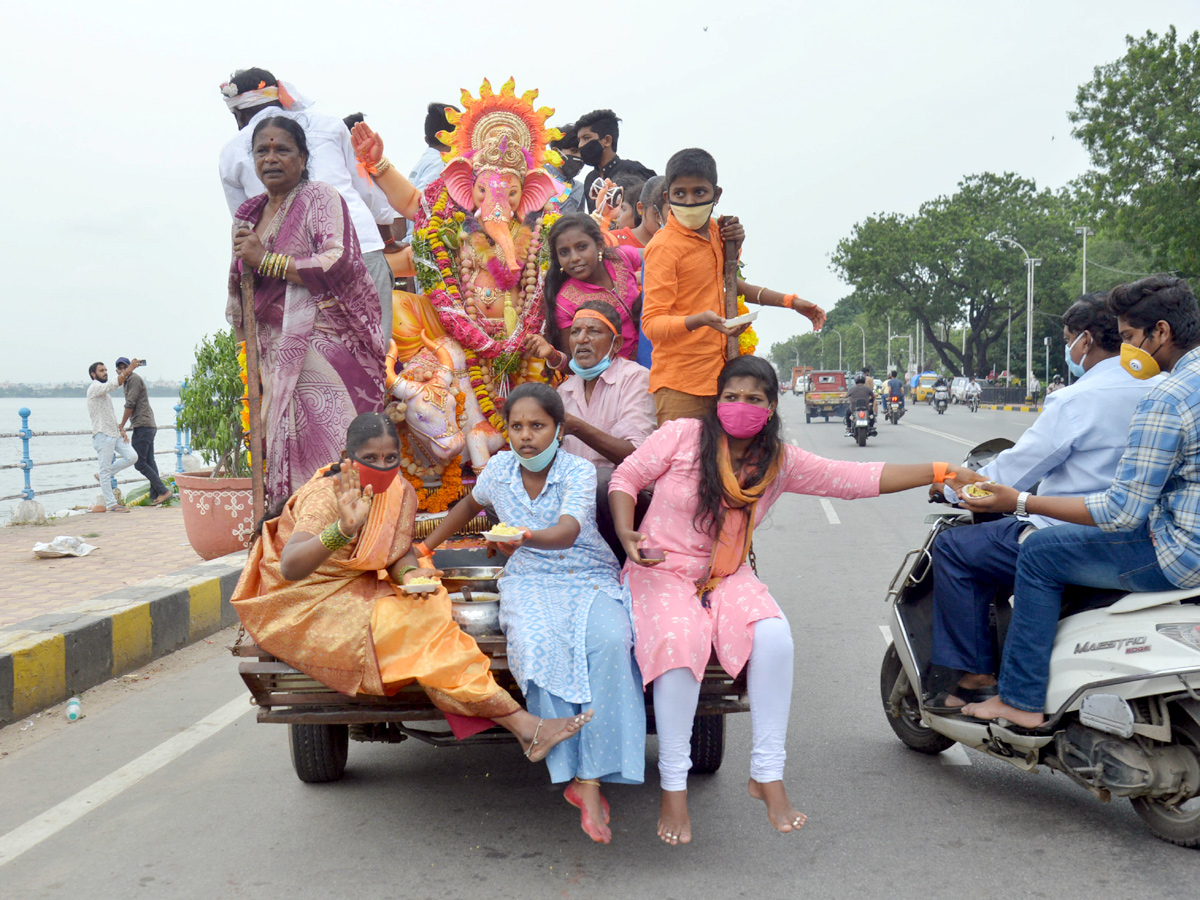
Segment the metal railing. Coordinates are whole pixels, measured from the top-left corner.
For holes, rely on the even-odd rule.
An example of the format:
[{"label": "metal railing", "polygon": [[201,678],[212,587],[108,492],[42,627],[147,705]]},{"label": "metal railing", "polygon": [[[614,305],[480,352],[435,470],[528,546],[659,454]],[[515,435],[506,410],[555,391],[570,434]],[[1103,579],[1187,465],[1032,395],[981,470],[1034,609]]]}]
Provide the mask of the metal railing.
[{"label": "metal railing", "polygon": [[[24,473],[24,489],[18,494],[0,497],[0,501],[17,500],[33,500],[36,494],[31,485],[31,474],[34,466],[64,465],[97,461],[94,454],[79,458],[57,460],[35,463],[30,454],[30,440],[37,437],[91,436],[91,431],[58,431],[34,432],[29,428],[30,408],[23,407],[18,411],[21,421],[21,429],[13,433],[0,433],[0,439],[17,438],[22,441],[22,459],[16,464],[0,465],[0,470],[21,469]],[[156,451],[155,455],[176,455],[176,473],[183,473],[183,456],[191,452],[190,433],[177,425],[157,426],[158,431],[172,430],[176,432],[176,444],[173,450]],[[85,484],[42,491],[42,496],[91,489],[94,485]],[[142,479],[128,479],[119,482],[113,477],[112,486],[131,483]],[[183,408],[181,404],[173,406],[176,416],[176,423]]]}]

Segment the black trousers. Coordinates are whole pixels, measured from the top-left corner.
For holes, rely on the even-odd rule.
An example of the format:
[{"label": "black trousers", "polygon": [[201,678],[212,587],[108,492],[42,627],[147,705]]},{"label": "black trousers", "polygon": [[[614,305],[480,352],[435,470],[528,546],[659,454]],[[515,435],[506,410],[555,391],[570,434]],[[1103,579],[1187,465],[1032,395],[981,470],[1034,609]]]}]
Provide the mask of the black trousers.
[{"label": "black trousers", "polygon": [[134,468],[149,481],[152,499],[161,496],[168,491],[160,476],[155,459],[154,442],[157,428],[147,426],[132,428],[131,443],[137,455],[138,459]]},{"label": "black trousers", "polygon": [[[597,468],[596,518],[599,533],[615,554],[619,565],[624,565],[628,556],[617,536],[608,497],[608,494],[613,468],[605,466]],[[636,499],[634,527],[638,527],[648,508],[653,493],[649,490],[641,490]]]}]

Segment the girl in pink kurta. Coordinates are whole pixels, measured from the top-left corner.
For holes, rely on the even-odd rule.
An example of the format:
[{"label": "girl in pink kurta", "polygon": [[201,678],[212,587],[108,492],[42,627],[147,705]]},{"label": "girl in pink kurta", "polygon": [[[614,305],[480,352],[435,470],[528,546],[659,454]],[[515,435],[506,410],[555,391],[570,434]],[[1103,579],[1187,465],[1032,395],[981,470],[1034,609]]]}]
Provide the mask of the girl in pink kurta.
[{"label": "girl in pink kurta", "polygon": [[[636,658],[646,683],[653,683],[663,801],[658,833],[666,843],[685,843],[692,837],[686,806],[686,780],[690,762],[691,723],[697,707],[700,681],[713,649],[722,667],[734,677],[749,663],[747,681],[753,728],[750,793],[766,802],[771,825],[784,832],[798,829],[806,818],[792,807],[782,786],[793,664],[792,636],[782,611],[746,561],[753,524],[758,524],[783,492],[855,499],[942,481],[951,468],[956,480],[975,480],[969,472],[940,463],[909,466],[827,460],[780,441],[777,374],[767,361],[749,355],[727,362],[718,379],[718,407],[704,419],[675,420],[661,427],[616,469],[610,484],[610,499],[618,534],[629,555],[623,578],[632,595]],[[633,530],[633,497],[653,483],[654,496],[637,532]],[[643,548],[666,551],[652,555],[665,561],[648,564]]]}]

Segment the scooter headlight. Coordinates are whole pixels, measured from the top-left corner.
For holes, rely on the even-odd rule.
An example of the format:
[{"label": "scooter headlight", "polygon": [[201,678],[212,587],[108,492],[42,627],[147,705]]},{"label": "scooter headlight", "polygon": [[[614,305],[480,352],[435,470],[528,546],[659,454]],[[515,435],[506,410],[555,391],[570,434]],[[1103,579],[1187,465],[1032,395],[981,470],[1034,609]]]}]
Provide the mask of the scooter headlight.
[{"label": "scooter headlight", "polygon": [[1200,624],[1192,623],[1172,623],[1168,624],[1161,624],[1156,626],[1158,633],[1190,648],[1200,653]]}]

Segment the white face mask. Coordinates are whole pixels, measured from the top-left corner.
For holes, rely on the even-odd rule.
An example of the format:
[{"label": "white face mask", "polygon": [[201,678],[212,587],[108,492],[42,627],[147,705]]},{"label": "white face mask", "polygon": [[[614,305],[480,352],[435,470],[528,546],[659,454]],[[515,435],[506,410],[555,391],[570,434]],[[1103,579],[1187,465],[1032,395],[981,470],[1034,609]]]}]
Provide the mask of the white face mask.
[{"label": "white face mask", "polygon": [[681,204],[671,203],[671,209],[680,225],[693,230],[698,230],[706,224],[711,217],[715,203],[711,201],[706,203],[685,205]]}]

